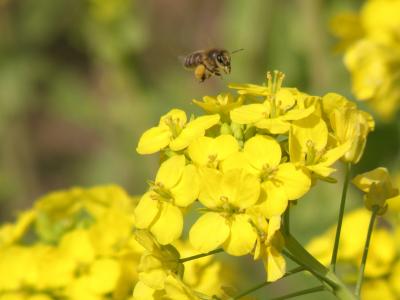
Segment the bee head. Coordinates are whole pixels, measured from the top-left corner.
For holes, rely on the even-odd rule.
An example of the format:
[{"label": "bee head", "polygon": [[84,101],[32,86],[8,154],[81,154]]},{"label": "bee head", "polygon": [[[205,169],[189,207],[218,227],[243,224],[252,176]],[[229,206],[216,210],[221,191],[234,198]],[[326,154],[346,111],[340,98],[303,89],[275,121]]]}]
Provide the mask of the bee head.
[{"label": "bee head", "polygon": [[227,74],[229,74],[231,71],[231,58],[229,53],[227,50],[223,50],[217,49],[219,50],[215,50],[212,54],[212,56],[217,65]]}]

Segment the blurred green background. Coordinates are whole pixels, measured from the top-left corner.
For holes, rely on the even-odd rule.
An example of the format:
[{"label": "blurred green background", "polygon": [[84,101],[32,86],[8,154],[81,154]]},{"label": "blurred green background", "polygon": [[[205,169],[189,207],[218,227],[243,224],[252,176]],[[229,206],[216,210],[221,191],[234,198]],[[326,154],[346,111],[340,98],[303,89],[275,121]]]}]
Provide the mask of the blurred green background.
[{"label": "blurred green background", "polygon": [[[329,20],[334,14],[350,9],[357,10],[363,2],[355,0],[285,0],[217,1],[153,0],[145,1],[123,0],[0,0],[0,221],[11,220],[16,212],[30,206],[36,197],[54,189],[108,183],[117,183],[133,194],[144,193],[147,179],[152,179],[158,164],[157,155],[141,157],[134,151],[138,140],[143,131],[157,123],[160,115],[175,107],[196,113],[201,111],[190,102],[205,95],[214,95],[226,90],[228,82],[245,82],[262,83],[267,70],[278,69],[286,73],[285,86],[295,86],[308,93],[320,95],[334,91],[350,97],[350,78],[342,63],[342,56],[333,52],[335,41],[329,33]],[[296,230],[303,241],[325,229],[335,222],[341,186],[322,183],[294,209]],[[201,84],[195,81],[192,73],[183,69],[178,57],[199,49],[221,47],[231,50],[242,48],[246,50],[233,55],[232,74],[221,79],[213,78]],[[382,124],[378,122],[377,130],[369,138],[366,154],[357,169],[363,171],[381,165],[394,168],[398,165],[399,127],[396,123]],[[357,194],[348,206],[360,205],[361,201]],[[335,176],[341,181],[341,172]],[[262,277],[262,268],[257,273]]]}]

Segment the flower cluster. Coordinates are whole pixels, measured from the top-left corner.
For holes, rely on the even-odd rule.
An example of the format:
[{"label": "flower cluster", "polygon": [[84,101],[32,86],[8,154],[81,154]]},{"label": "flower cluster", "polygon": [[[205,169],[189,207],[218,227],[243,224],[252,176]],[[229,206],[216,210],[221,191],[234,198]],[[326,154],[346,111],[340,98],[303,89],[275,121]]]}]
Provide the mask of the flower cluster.
[{"label": "flower cluster", "polygon": [[20,214],[16,222],[3,225],[0,229],[0,299],[36,299],[40,300],[57,299],[111,299],[128,299],[131,295],[133,286],[137,279],[137,265],[143,249],[137,242],[132,234],[134,201],[118,186],[101,186],[89,189],[74,188],[66,191],[54,192],[39,199],[33,208]]},{"label": "flower cluster", "polygon": [[[172,246],[164,247],[159,245],[149,233],[135,230],[134,210],[137,199],[128,196],[119,186],[101,186],[88,189],[74,188],[69,190],[53,192],[37,200],[33,208],[20,214],[16,222],[0,226],[0,299],[26,300],[77,299],[97,300],[106,299],[118,300],[151,298],[132,296],[134,285],[140,280],[145,283],[148,277],[154,286],[164,281],[164,277],[168,277],[169,297],[164,299],[179,299],[178,295],[185,292],[181,283],[166,271],[182,266],[177,260],[180,255],[191,255],[194,251],[185,243],[177,241],[176,248]],[[208,293],[218,290],[221,279],[221,264],[209,257],[186,263],[184,280],[192,287]],[[157,263],[163,258],[170,262],[157,269]],[[139,283],[137,290],[152,294],[147,287],[141,288]],[[208,269],[203,272],[205,265]]]},{"label": "flower cluster", "polygon": [[[228,93],[193,101],[209,114],[203,116],[187,118],[184,111],[175,108],[162,117],[158,125],[144,132],[138,143],[137,152],[141,154],[150,154],[161,151],[162,163],[148,190],[141,198],[135,210],[135,227],[149,233],[155,238],[152,243],[161,249],[168,247],[181,237],[184,226],[184,217],[194,202],[198,201],[201,206],[197,211],[201,213],[189,231],[190,244],[201,254],[223,250],[231,256],[253,255],[254,259],[263,261],[266,272],[266,281],[276,281],[286,273],[286,264],[282,252],[285,242],[281,231],[284,226],[283,216],[292,202],[301,198],[320,180],[335,182],[330,176],[335,170],[333,164],[339,160],[350,163],[357,163],[362,155],[368,134],[374,129],[374,121],[369,114],[358,109],[355,104],[338,94],[328,93],[322,97],[309,95],[296,89],[281,86],[285,75],[277,71],[273,74],[267,73],[266,85],[242,84],[231,84],[230,88],[236,90],[237,94]],[[150,274],[147,280],[141,278],[135,289],[157,290],[168,294],[169,277]],[[177,254],[166,249],[166,253],[157,255],[157,265],[164,265],[171,261],[177,261]],[[170,264],[166,267],[175,280],[181,277],[182,265]],[[188,290],[188,296],[181,299],[196,299],[197,292]],[[158,281],[159,285],[155,286],[150,283]]]},{"label": "flower cluster", "polygon": [[352,13],[344,13],[335,17],[332,22],[332,31],[341,41],[339,45],[340,50],[345,50],[345,55],[344,59],[347,69],[350,71],[352,79],[352,89],[354,94],[359,100],[367,101],[380,117],[387,120],[394,117],[399,105],[400,97],[400,90],[399,86],[400,74],[400,20],[398,16],[400,12],[400,0],[367,0],[358,14]]}]

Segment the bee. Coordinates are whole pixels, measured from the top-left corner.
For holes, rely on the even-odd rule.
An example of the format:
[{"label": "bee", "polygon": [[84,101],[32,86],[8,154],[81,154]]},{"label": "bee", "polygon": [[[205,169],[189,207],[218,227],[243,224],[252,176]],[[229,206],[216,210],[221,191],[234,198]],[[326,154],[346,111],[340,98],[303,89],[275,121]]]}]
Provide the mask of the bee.
[{"label": "bee", "polygon": [[[183,58],[183,64],[185,68],[190,69],[194,69],[194,74],[196,79],[202,82],[214,75],[217,76],[221,76],[222,73],[229,74],[231,71],[231,56],[230,52],[224,49],[218,48],[212,48],[212,49],[196,51],[187,55],[187,56]],[[240,51],[244,49],[239,49],[232,52],[232,54]]]}]

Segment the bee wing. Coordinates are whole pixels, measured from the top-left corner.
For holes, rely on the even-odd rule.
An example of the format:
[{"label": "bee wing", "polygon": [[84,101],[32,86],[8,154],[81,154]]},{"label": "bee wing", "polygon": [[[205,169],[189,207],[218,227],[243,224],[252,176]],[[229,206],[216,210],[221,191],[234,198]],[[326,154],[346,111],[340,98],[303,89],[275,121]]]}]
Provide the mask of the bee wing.
[{"label": "bee wing", "polygon": [[179,55],[177,58],[180,63],[180,64],[184,66],[185,65],[186,55]]}]

